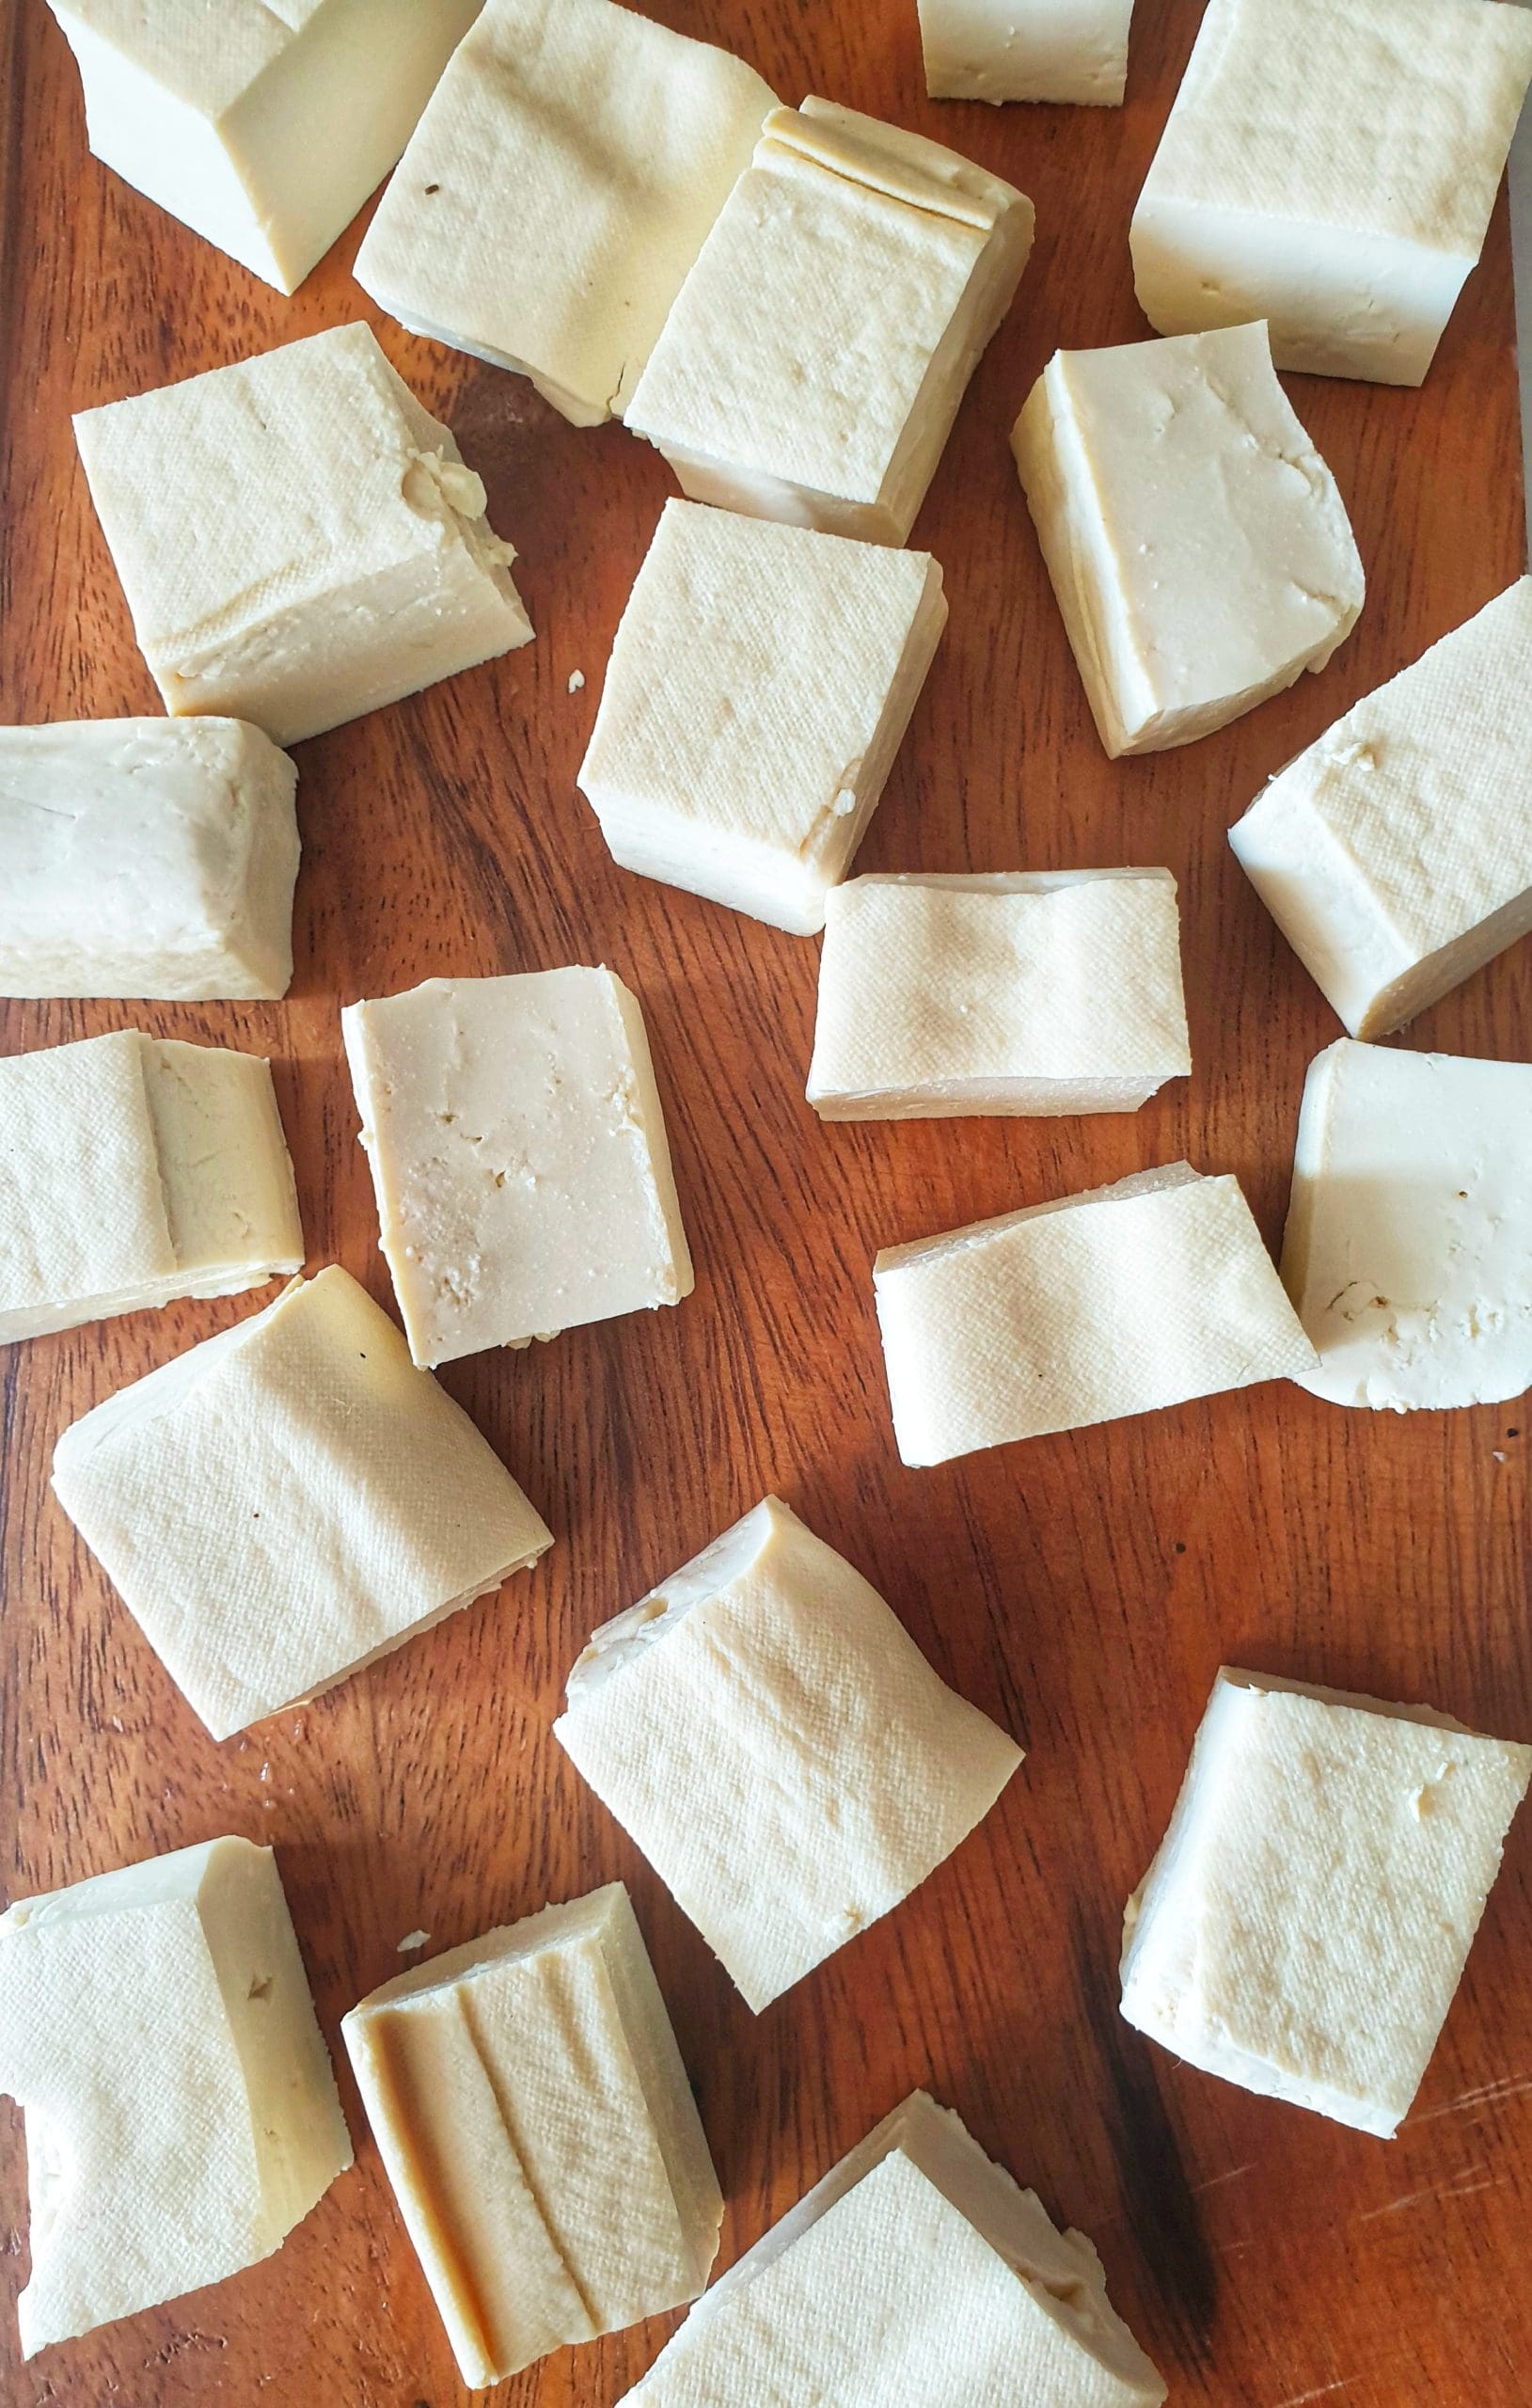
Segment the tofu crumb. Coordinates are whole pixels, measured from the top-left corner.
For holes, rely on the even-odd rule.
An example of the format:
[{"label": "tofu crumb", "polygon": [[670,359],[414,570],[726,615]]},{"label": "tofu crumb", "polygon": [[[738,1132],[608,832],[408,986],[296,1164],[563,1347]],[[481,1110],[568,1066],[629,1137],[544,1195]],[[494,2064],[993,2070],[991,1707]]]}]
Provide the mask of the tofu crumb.
[{"label": "tofu crumb", "polygon": [[584,673],[577,669],[571,673],[568,681],[568,692],[573,695],[584,689],[586,682]]},{"label": "tofu crumb", "polygon": [[415,1952],[426,1945],[431,1936],[429,1932],[423,1929],[417,1928],[406,1934],[398,1944],[397,1953],[403,1954]]}]

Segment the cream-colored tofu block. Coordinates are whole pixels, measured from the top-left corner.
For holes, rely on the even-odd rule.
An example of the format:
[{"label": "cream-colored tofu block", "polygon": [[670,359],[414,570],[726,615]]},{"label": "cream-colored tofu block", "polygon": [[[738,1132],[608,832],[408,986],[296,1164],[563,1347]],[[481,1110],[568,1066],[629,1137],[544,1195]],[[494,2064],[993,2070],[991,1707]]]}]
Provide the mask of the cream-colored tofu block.
[{"label": "cream-colored tofu block", "polygon": [[1532,928],[1532,804],[1524,775],[1532,742],[1532,578],[1524,578],[1351,710],[1268,784],[1229,835],[1232,848],[1269,911],[1352,1036],[1369,1039],[1398,1029]]},{"label": "cream-colored tofu block", "polygon": [[554,1731],[581,1774],[644,1853],[757,2013],[864,1927],[900,1904],[984,1818],[1022,1759],[1012,1739],[939,1680],[879,1594],[780,1501],[769,1497],[658,1589],[597,1631],[569,1674],[566,1710]]},{"label": "cream-colored tofu block", "polygon": [[983,1448],[1146,1412],[1314,1369],[1315,1358],[1234,1177],[1203,1177],[1183,1163],[878,1253],[873,1274],[898,1450],[906,1465],[929,1466]]},{"label": "cream-colored tofu block", "polygon": [[131,1030],[0,1060],[0,1344],[188,1296],[212,1297],[234,1293],[302,1268],[304,1245],[293,1178],[267,1061],[258,1057],[145,1036]]},{"label": "cream-colored tofu block", "polygon": [[617,633],[595,725],[578,779],[620,865],[715,900],[799,935],[823,927],[827,894],[844,877],[877,807],[947,619],[940,567],[926,553],[909,553],[675,501],[668,503]]},{"label": "cream-colored tofu block", "polygon": [[608,969],[570,968],[494,978],[431,981],[393,998],[358,1003],[341,1012],[342,1030],[379,1211],[383,1245],[415,1362],[431,1367],[489,1347],[516,1346],[615,1315],[680,1302],[695,1286],[648,1039],[638,1001]]},{"label": "cream-colored tofu block", "polygon": [[660,449],[689,496],[745,513],[898,547],[907,542],[972,372],[1010,305],[1032,247],[1033,204],[1002,180],[926,138],[811,97],[798,111],[776,110],[678,296],[625,413],[627,425]]},{"label": "cream-colored tofu block", "polygon": [[7,870],[0,887],[0,994],[34,997],[122,997],[184,1000],[278,998],[291,981],[292,895],[299,860],[294,766],[258,728],[211,717],[196,721],[122,720],[0,728],[0,844]]},{"label": "cream-colored tofu block", "polygon": [[228,713],[252,721],[279,744],[292,744],[529,642],[532,632],[509,573],[514,551],[488,528],[483,483],[464,463],[451,432],[429,415],[393,369],[365,325],[330,327],[269,353],[76,416],[75,434],[91,491],[132,613],[137,641],[172,716]]},{"label": "cream-colored tofu block", "polygon": [[1252,324],[1210,333],[1053,356],[1019,418],[1011,439],[1022,485],[1101,741],[1112,757],[1167,750],[1212,733],[1327,663],[1355,625],[1365,598],[1365,575],[1342,499],[1275,377],[1264,325]]},{"label": "cream-colored tofu block", "polygon": [[24,2110],[32,2277],[17,2302],[24,2356],[239,2273],[271,2255],[353,2162],[351,2146],[275,1860],[270,1850],[227,1836],[14,1903],[0,1920],[0,2087]]},{"label": "cream-colored tofu block", "polygon": [[706,2293],[643,2380],[625,2397],[640,2408],[801,2408],[812,2400],[845,2408],[1158,2408],[1167,2388],[1109,2302],[1100,2258],[1083,2234],[1056,2229],[1040,2201],[986,2156],[956,2114],[917,2091],[887,2117]]},{"label": "cream-colored tofu block", "polygon": [[204,0],[49,0],[80,65],[91,151],[132,185],[284,293],[295,291],[396,162],[450,55],[475,17],[480,0],[224,0],[214,8]]},{"label": "cream-colored tofu block", "polygon": [[1022,102],[1119,105],[1124,100],[1133,0],[918,0],[928,95],[993,103]]},{"label": "cream-colored tofu block", "polygon": [[724,2205],[675,2037],[625,1888],[615,1883],[569,1905],[553,1906],[412,1969],[374,1991],[343,2020],[342,2032],[399,2207],[446,2325],[464,2384],[487,2388],[566,2344],[585,2342],[691,2301],[703,2290],[717,2250]]},{"label": "cream-colored tofu block", "polygon": [[578,426],[622,413],[685,279],[750,155],[776,95],[745,62],[605,0],[488,0],[428,106],[367,233],[356,261],[357,280],[387,312],[414,330],[529,377],[545,398]]},{"label": "cream-colored tofu block", "polygon": [[1165,1841],[1126,1914],[1121,2009],[1129,2021],[1187,2062],[1261,2095],[1285,2099],[1388,2139],[1414,2101],[1454,1996],[1501,1859],[1504,1838],[1532,1778],[1532,1749],[1476,1735],[1439,1713],[1226,1669],[1220,1671]]},{"label": "cream-colored tofu block", "polygon": [[415,1368],[396,1326],[347,1274],[334,1266],[104,1401],[64,1433],[54,1453],[53,1489],[176,1682],[216,1739],[326,1690],[536,1561],[553,1541],[540,1517],[465,1414],[427,1373]]},{"label": "cream-colored tofu block", "polygon": [[1523,10],[1480,0],[1212,0],[1132,219],[1130,237],[1138,299],[1152,325],[1167,335],[1267,318],[1278,368],[1415,386],[1423,380],[1466,277],[1477,261],[1532,68],[1532,24]]},{"label": "cream-colored tofu block", "polygon": [[1192,1066],[1181,973],[1176,880],[1168,871],[1153,869],[977,875],[877,874],[850,880],[829,895],[815,1036],[806,1098],[824,1120],[933,1118],[982,1114],[1053,1116],[1137,1110],[1167,1079],[1188,1075]]}]

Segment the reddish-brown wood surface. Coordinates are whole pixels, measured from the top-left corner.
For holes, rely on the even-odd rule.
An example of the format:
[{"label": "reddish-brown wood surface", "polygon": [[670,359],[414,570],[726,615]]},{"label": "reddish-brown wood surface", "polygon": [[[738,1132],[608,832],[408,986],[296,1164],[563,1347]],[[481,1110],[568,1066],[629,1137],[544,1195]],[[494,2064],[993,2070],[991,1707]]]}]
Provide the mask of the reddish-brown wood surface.
[{"label": "reddish-brown wood surface", "polygon": [[[1213,1671],[1223,1658],[1443,1706],[1504,1736],[1532,1736],[1527,1509],[1532,1406],[1399,1418],[1343,1413],[1282,1386],[915,1472],[893,1450],[868,1273],[877,1247],[1178,1157],[1240,1175],[1270,1238],[1279,1233],[1303,1067],[1336,1026],[1235,868],[1224,833],[1264,779],[1353,700],[1501,589],[1522,566],[1508,250],[1503,214],[1422,393],[1292,379],[1291,391],[1350,503],[1371,586],[1363,624],[1330,670],[1213,739],[1145,764],[1109,765],[1094,736],[1004,444],[1013,415],[1052,348],[1139,338],[1127,248],[1128,215],[1194,32],[1196,0],[1143,6],[1124,112],[933,106],[924,99],[911,0],[655,0],[655,14],[740,49],[790,98],[816,88],[965,148],[1034,195],[1040,236],[1017,308],[977,376],[916,535],[945,566],[953,622],[861,862],[865,868],[1169,863],[1180,879],[1196,1072],[1134,1118],[821,1129],[803,1104],[818,948],[613,869],[575,782],[611,636],[670,482],[658,458],[618,428],[576,434],[517,380],[403,334],[350,281],[355,228],[294,300],[283,300],[126,188],[87,156],[73,66],[40,0],[19,0],[2,22],[0,716],[16,721],[157,709],[74,452],[69,414],[364,314],[485,477],[539,631],[536,646],[298,749],[304,848],[294,990],[284,1006],[7,1006],[8,1052],[125,1025],[269,1051],[297,1166],[311,1266],[335,1258],[389,1298],[338,1031],[339,1006],[429,976],[608,961],[640,994],[655,1043],[699,1280],[693,1299],[444,1375],[549,1517],[559,1544],[542,1567],[317,1703],[220,1747],[204,1734],[47,1491],[51,1446],[74,1416],[259,1301],[175,1307],[4,1352],[3,1882],[12,1897],[227,1830],[276,1845],[327,2035],[420,1925],[437,1948],[618,1875],[630,1884],[695,2082],[728,2202],[725,2265],[911,2085],[929,2084],[1000,2158],[1100,2243],[1116,2298],[1184,2401],[1235,2408],[1523,2408],[1531,2398],[1532,1823],[1517,1831],[1445,2036],[1404,2135],[1386,2146],[1181,2069],[1119,2021],[1113,1975],[1122,1905],[1161,1834]],[[1028,1765],[981,1830],[917,1896],[757,2020],[548,1735],[565,1670],[587,1630],[664,1575],[772,1487],[874,1578],[943,1674],[1028,1744]],[[27,2262],[21,2119],[0,2107],[0,2398],[10,2407],[449,2408],[466,2398],[342,2069],[359,2161],[276,2258],[236,2280],[21,2366],[10,2306]],[[1532,1051],[1532,955],[1524,947],[1415,1023],[1412,1044],[1509,1057]],[[534,2368],[503,2396],[550,2408],[606,2408],[651,2362],[659,2324]],[[182,539],[216,543],[216,515],[197,512]]]}]

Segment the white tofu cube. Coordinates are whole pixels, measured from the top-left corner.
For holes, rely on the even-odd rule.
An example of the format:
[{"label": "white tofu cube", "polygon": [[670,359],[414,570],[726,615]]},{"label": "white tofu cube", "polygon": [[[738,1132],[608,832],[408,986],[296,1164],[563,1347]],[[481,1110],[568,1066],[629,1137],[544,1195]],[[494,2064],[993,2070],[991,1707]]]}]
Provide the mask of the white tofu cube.
[{"label": "white tofu cube", "polygon": [[294,743],[531,641],[532,631],[508,572],[515,553],[487,527],[483,483],[464,465],[451,431],[431,417],[393,370],[368,326],[357,324],[327,329],[263,355],[76,416],[78,448],[145,657],[172,716],[228,713],[253,721],[279,744]]},{"label": "white tofu cube", "polygon": [[995,103],[1019,102],[1121,105],[1125,93],[1133,0],[918,0],[928,95]]},{"label": "white tofu cube", "polygon": [[637,2408],[803,2408],[811,2400],[846,2408],[974,2408],[1001,2402],[1064,2408],[1159,2408],[1167,2388],[1109,2302],[1100,2259],[1083,2234],[1057,2231],[1038,2199],[986,2156],[956,2115],[917,2091],[882,2122],[709,2290],[627,2399]]},{"label": "white tofu cube", "polygon": [[429,1367],[494,1346],[518,1346],[618,1314],[679,1303],[695,1286],[651,1055],[639,1003],[608,970],[572,968],[497,978],[429,981],[405,994],[350,1006],[340,1018],[381,1220],[382,1241],[415,1362]]},{"label": "white tofu cube", "polygon": [[876,809],[948,617],[940,568],[926,553],[905,553],[674,501],[667,505],[615,639],[597,720],[578,778],[619,864],[725,904],[797,934],[823,927],[827,892],[845,875]]},{"label": "white tofu cube", "polygon": [[1352,1036],[1368,1038],[1394,1032],[1532,928],[1532,803],[1525,772],[1532,749],[1532,579],[1524,578],[1351,710],[1268,784],[1229,835],[1231,847],[1267,908]]},{"label": "white tofu cube", "polygon": [[687,275],[750,155],[776,95],[744,62],[606,0],[489,0],[441,81],[371,225],[356,260],[356,279],[389,314],[416,331],[528,376],[545,399],[576,425],[591,426],[622,412]]},{"label": "white tofu cube", "polygon": [[1132,218],[1130,236],[1138,300],[1153,325],[1169,335],[1266,318],[1278,368],[1414,386],[1422,382],[1465,279],[1479,257],[1532,66],[1532,22],[1522,8],[1476,0],[1209,0],[1191,60]]},{"label": "white tofu cube", "polygon": [[1202,1177],[1183,1163],[878,1253],[873,1273],[898,1451],[907,1465],[931,1465],[987,1447],[1146,1412],[1313,1369],[1315,1358],[1234,1177]]},{"label": "white tofu cube", "polygon": [[933,1118],[982,1114],[1052,1116],[1137,1110],[1167,1079],[1188,1075],[1192,1066],[1181,973],[1176,880],[1167,870],[865,876],[829,894],[807,1099],[823,1120]]},{"label": "white tofu cube", "polygon": [[181,722],[139,719],[0,728],[0,843],[7,867],[0,888],[0,993],[18,996],[122,997],[184,1000],[279,998],[291,981],[292,894],[299,862],[294,765],[259,730],[233,721],[210,718]]},{"label": "white tofu cube", "polygon": [[1127,2020],[1183,2060],[1260,2095],[1290,2101],[1382,2138],[1393,2137],[1415,2097],[1455,1993],[1501,1859],[1504,1837],[1532,1778],[1532,1749],[1472,1734],[1442,1714],[1226,1669],[1220,1671],[1165,1841],[1126,1914],[1121,2007]]},{"label": "white tofu cube", "polygon": [[572,1904],[551,1907],[396,1976],[352,2009],[340,2027],[396,2198],[445,2323],[465,2385],[495,2385],[557,2349],[622,2329],[698,2297],[716,2254],[724,2206],[683,2062],[625,1889],[615,1883]]},{"label": "white tofu cube", "polygon": [[574,1764],[649,1860],[757,2013],[864,1927],[900,1904],[984,1818],[1022,1759],[1012,1739],[940,1681],[877,1592],[777,1499],[768,1497],[657,1590],[596,1632],[569,1676],[566,1712],[553,1728]]},{"label": "white tofu cube", "polygon": [[348,1275],[334,1266],[104,1401],[64,1433],[54,1453],[53,1489],[194,1709],[217,1739],[336,1685],[537,1560],[552,1542],[546,1527],[460,1407],[411,1359],[396,1326]]},{"label": "white tofu cube", "polygon": [[777,110],[684,285],[625,412],[627,425],[661,450],[687,494],[734,510],[899,547],[907,541],[973,371],[1010,304],[1032,247],[1033,204],[988,171],[920,136],[811,97],[799,111]]},{"label": "white tofu cube", "polygon": [[273,1853],[227,1836],[14,1903],[0,1920],[0,2085],[24,2111],[32,2277],[17,2302],[24,2356],[234,2274],[270,2256],[353,2162],[351,2145]]},{"label": "white tofu cube", "polygon": [[1328,661],[1354,626],[1365,598],[1365,576],[1346,511],[1334,480],[1287,399],[1272,368],[1265,327],[1257,324],[1177,339],[1054,355],[1017,421],[1012,439],[1019,472],[1091,709],[1109,756],[1150,752],[1184,744],[1218,730]]}]

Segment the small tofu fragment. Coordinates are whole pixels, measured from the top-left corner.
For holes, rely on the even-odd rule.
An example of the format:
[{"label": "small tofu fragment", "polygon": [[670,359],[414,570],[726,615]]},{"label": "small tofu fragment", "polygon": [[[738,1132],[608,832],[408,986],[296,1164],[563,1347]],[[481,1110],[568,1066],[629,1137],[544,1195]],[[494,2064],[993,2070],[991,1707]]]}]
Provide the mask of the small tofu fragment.
[{"label": "small tofu fragment", "polygon": [[907,542],[972,372],[1010,305],[1032,246],[1034,205],[1011,186],[937,143],[813,97],[798,111],[777,109],[675,301],[625,414],[628,427],[658,447],[690,497],[745,513],[901,547]]},{"label": "small tofu fragment", "polygon": [[1181,973],[1176,880],[1167,870],[977,875],[872,875],[850,880],[829,895],[815,1037],[806,1098],[823,1120],[912,1119],[982,1114],[1050,1116],[1136,1111],[1167,1079],[1189,1075],[1192,1066]]},{"label": "small tofu fragment", "polygon": [[624,2397],[638,2408],[802,2408],[810,2400],[845,2408],[1159,2408],[1167,2388],[1110,2303],[1098,2252],[1082,2233],[1056,2229],[1040,2201],[986,2156],[956,2114],[917,2091],[885,2119],[705,2294],[645,2377]]},{"label": "small tofu fragment", "polygon": [[939,1680],[877,1591],[776,1498],[768,1497],[656,1591],[595,1632],[569,1676],[566,1711],[553,1730],[578,1770],[643,1852],[757,2012],[909,1894],[983,1819],[1022,1760],[1012,1739]]},{"label": "small tofu fragment", "polygon": [[509,573],[515,552],[488,528],[482,482],[463,461],[451,431],[431,417],[394,371],[367,325],[332,327],[255,357],[76,416],[73,426],[88,483],[133,617],[137,641],[172,717],[227,713],[250,721],[282,745],[320,733],[531,641],[532,632]]},{"label": "small tofu fragment", "polygon": [[1476,1735],[1441,1714],[1224,1668],[1220,1671],[1166,1838],[1126,1914],[1121,2005],[1126,2020],[1181,2059],[1258,2094],[1301,2105],[1359,2130],[1390,2139],[1412,2106],[1445,2019],[1498,1868],[1507,1831],[1532,1779],[1532,1749]]},{"label": "small tofu fragment", "polygon": [[1265,327],[1256,324],[1203,335],[1053,356],[1017,422],[1011,441],[1023,488],[1101,741],[1111,757],[1169,750],[1214,732],[1327,663],[1357,622],[1366,580],[1348,516],[1333,477],[1291,408],[1272,369]]},{"label": "small tofu fragment", "polygon": [[575,968],[486,979],[433,980],[396,997],[359,1003],[341,1012],[342,1030],[380,1215],[382,1241],[415,1362],[429,1367],[494,1346],[520,1346],[601,1319],[680,1302],[695,1286],[652,1059],[640,1005],[617,976],[605,969]]},{"label": "small tofu fragment", "polygon": [[450,2339],[463,2382],[472,2389],[497,2384],[556,2349],[622,2329],[698,2297],[717,2252],[723,2203],[687,2077],[627,1893],[620,1883],[493,1931],[390,1980],[350,2012],[340,2027],[396,2198]]},{"label": "small tofu fragment", "polygon": [[54,1453],[53,1489],[184,1695],[216,1739],[329,1688],[536,1561],[553,1541],[545,1524],[460,1407],[413,1363],[395,1325],[348,1274],[332,1265],[308,1283],[295,1279],[275,1303],[109,1397],[64,1433]]},{"label": "small tofu fragment", "polygon": [[668,503],[617,633],[595,726],[578,779],[619,864],[727,905],[797,934],[823,927],[827,894],[845,874],[879,800],[948,617],[940,568],[928,554],[898,551],[671,500]]},{"label": "small tofu fragment", "polygon": [[1019,102],[1121,105],[1125,93],[1133,0],[918,0],[928,95],[995,103]]},{"label": "small tofu fragment", "polygon": [[32,2277],[17,2301],[23,2356],[230,2276],[272,2255],[354,2158],[274,1855],[239,1837],[223,1837],[14,1903],[0,1920],[0,2088],[24,2110]]}]

